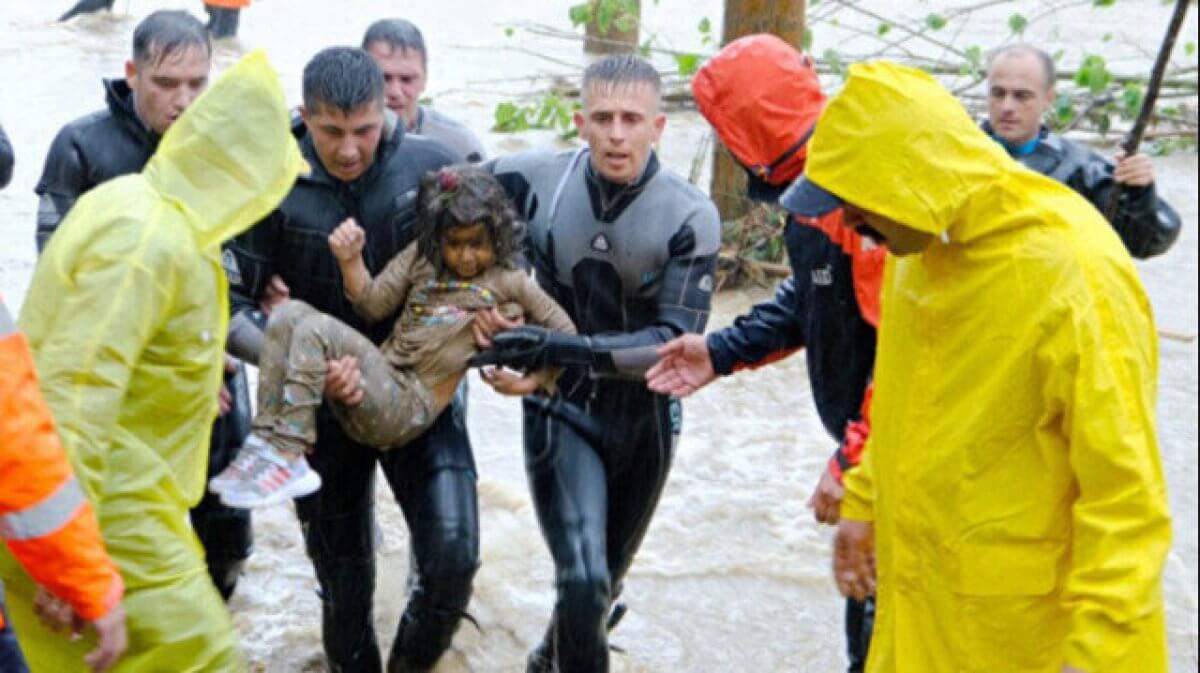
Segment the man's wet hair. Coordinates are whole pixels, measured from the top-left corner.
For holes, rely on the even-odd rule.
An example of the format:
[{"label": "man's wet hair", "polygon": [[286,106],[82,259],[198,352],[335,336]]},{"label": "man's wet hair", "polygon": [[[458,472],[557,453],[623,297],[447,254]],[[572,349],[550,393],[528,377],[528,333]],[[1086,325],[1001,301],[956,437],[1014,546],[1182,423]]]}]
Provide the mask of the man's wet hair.
[{"label": "man's wet hair", "polygon": [[1056,76],[1056,67],[1053,59],[1046,51],[1027,43],[1018,43],[1000,47],[993,51],[989,56],[987,63],[987,69],[989,73],[994,62],[1001,57],[1021,55],[1031,55],[1037,58],[1042,69],[1045,80],[1046,90],[1054,87]]},{"label": "man's wet hair", "polygon": [[369,26],[363,38],[362,47],[365,51],[370,45],[378,42],[386,44],[393,50],[409,50],[419,53],[423,67],[427,66],[427,52],[425,42],[422,34],[415,24],[407,20],[398,18],[390,18],[376,21]]},{"label": "man's wet hair", "polygon": [[417,204],[418,225],[418,252],[432,264],[439,275],[445,267],[440,247],[445,233],[455,228],[471,226],[483,222],[487,231],[493,248],[496,264],[510,268],[516,268],[525,229],[508,194],[490,172],[472,164],[461,164],[426,173],[420,182]]},{"label": "man's wet hair", "polygon": [[305,107],[312,113],[317,113],[326,107],[336,109],[347,115],[364,104],[376,103],[382,107],[384,98],[384,81],[382,72],[370,55],[360,48],[346,47],[331,47],[318,52],[306,65],[303,72],[302,94]]},{"label": "man's wet hair", "polygon": [[661,78],[657,70],[647,61],[639,57],[631,55],[612,55],[604,58],[588,66],[584,72],[580,92],[585,104],[589,92],[595,87],[605,87],[609,89],[640,84],[650,85],[655,94],[657,108],[657,99],[662,87]]},{"label": "man's wet hair", "polygon": [[194,48],[199,49],[207,56],[211,58],[212,48],[208,32],[201,21],[184,10],[159,10],[150,14],[137,25],[133,33],[132,50],[133,59],[136,64],[159,63],[172,54]]}]

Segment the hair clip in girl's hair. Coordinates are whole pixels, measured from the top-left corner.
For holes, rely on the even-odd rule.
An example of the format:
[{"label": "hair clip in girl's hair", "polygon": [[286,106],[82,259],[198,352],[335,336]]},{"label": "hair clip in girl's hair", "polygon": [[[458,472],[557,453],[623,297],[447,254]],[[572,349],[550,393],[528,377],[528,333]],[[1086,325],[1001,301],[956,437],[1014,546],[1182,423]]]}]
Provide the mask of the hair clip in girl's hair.
[{"label": "hair clip in girl's hair", "polygon": [[451,192],[456,190],[458,186],[459,178],[458,174],[450,168],[445,167],[439,170],[438,179],[438,183],[439,189],[443,192]]}]

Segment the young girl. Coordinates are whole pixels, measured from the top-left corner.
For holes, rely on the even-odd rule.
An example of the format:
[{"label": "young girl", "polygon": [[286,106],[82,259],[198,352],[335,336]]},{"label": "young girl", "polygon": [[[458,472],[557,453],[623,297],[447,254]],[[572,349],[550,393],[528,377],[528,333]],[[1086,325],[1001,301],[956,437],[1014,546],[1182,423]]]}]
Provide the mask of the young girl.
[{"label": "young girl", "polygon": [[[450,402],[477,346],[471,326],[476,311],[495,307],[511,318],[522,316],[535,325],[575,333],[568,315],[514,262],[523,230],[505,192],[489,173],[471,166],[445,168],[422,179],[419,196],[419,239],[396,256],[377,277],[371,278],[361,257],[366,233],[350,218],[329,236],[329,244],[341,268],[346,296],[359,314],[372,323],[388,318],[404,306],[390,337],[379,348],[350,326],[299,301],[287,301],[272,312],[261,357],[257,412],[249,438],[235,461],[208,485],[230,507],[258,507],[311,493],[320,488],[320,478],[303,457],[316,441],[316,414],[322,400],[327,361],[353,355],[358,360],[362,377],[362,401],[353,407],[331,401],[331,407],[344,430],[356,441],[385,450],[400,447],[426,430]],[[544,386],[554,375],[539,371]]]}]

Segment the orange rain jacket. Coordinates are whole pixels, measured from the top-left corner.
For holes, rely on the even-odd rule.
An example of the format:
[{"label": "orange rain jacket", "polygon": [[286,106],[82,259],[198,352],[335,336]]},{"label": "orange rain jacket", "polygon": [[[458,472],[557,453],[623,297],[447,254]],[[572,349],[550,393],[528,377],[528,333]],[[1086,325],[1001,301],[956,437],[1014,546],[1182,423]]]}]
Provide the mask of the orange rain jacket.
[{"label": "orange rain jacket", "polygon": [[0,297],[0,372],[5,372],[0,378],[0,535],[11,552],[38,584],[69,603],[79,616],[91,622],[103,616],[120,602],[124,584],[102,541],[95,515],[73,474],[38,385],[27,340],[15,327]]}]

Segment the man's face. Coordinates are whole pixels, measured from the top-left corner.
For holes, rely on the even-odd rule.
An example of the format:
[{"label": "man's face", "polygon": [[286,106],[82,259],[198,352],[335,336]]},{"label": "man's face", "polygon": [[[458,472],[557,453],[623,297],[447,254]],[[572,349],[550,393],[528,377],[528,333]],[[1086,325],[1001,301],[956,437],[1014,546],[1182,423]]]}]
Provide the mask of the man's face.
[{"label": "man's face", "polygon": [[364,103],[347,114],[334,106],[322,105],[313,111],[301,105],[300,112],[312,140],[319,159],[328,173],[337,179],[348,182],[358,178],[373,164],[383,131],[384,119],[381,101]]},{"label": "man's face", "polygon": [[186,47],[172,52],[161,58],[152,50],[150,58],[143,62],[128,61],[125,66],[127,83],[134,93],[136,113],[143,123],[158,135],[162,135],[184,111],[207,87],[211,62],[209,54],[201,47]]},{"label": "man's face", "polygon": [[997,135],[1012,145],[1020,145],[1032,139],[1038,132],[1045,114],[1054,101],[1055,93],[1050,83],[1046,81],[1045,73],[1039,59],[1033,54],[1016,52],[999,56],[993,62],[988,73],[989,101],[989,120]]},{"label": "man's face", "polygon": [[489,269],[495,261],[495,253],[487,226],[482,221],[468,226],[451,227],[444,233],[441,243],[441,254],[446,266],[458,279],[469,280]]},{"label": "man's face", "polygon": [[843,224],[878,244],[886,246],[889,252],[898,256],[903,256],[920,253],[926,250],[934,239],[934,235],[913,229],[876,213],[859,208],[846,202],[843,207]]},{"label": "man's face", "polygon": [[425,66],[421,53],[415,50],[394,48],[386,42],[376,41],[368,45],[367,50],[383,72],[385,84],[385,102],[387,107],[405,121],[406,126],[410,128],[416,123],[420,98],[426,87],[426,77]]},{"label": "man's face", "polygon": [[599,82],[590,85],[585,93],[583,110],[575,114],[574,121],[581,137],[590,146],[592,167],[608,180],[618,184],[630,183],[640,176],[648,160],[652,146],[660,138],[667,118],[658,110],[658,94],[648,83],[618,84]]}]

